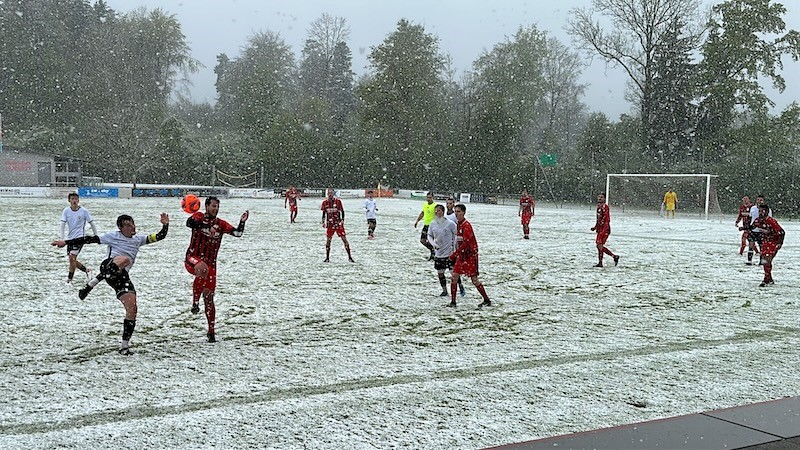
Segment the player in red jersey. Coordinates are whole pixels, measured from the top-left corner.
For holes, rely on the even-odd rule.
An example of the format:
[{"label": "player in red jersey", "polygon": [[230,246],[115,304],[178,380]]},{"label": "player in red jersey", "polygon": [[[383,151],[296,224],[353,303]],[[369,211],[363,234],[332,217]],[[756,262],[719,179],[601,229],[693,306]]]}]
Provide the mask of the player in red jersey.
[{"label": "player in red jersey", "polygon": [[613,257],[615,267],[617,265],[620,257],[612,252],[605,245],[606,242],[611,232],[610,225],[610,213],[609,208],[605,201],[605,194],[598,194],[596,216],[597,216],[596,223],[590,230],[597,232],[596,241],[596,245],[598,252],[599,262],[593,267],[603,267],[603,257],[605,253]]},{"label": "player in red jersey", "polygon": [[[739,228],[740,221],[745,227],[751,223],[750,212],[751,207],[753,206],[748,195],[742,198],[742,204],[740,205],[738,214],[735,225],[738,229]],[[743,230],[743,233],[741,239],[741,244],[739,254],[742,255],[744,250],[748,244],[749,228]]]},{"label": "player in red jersey", "polygon": [[199,297],[203,296],[208,328],[207,337],[209,342],[216,342],[215,335],[215,308],[214,297],[216,285],[216,270],[217,256],[223,235],[228,234],[238,237],[242,236],[245,227],[245,223],[249,217],[249,211],[245,211],[241,216],[239,224],[236,228],[226,221],[217,217],[219,210],[219,199],[213,196],[207,198],[205,202],[206,213],[197,211],[187,219],[186,226],[192,229],[190,243],[186,252],[185,265],[186,270],[195,276],[193,284],[193,295],[191,312],[196,315],[199,311]]},{"label": "player in red jersey", "polygon": [[294,186],[289,186],[288,190],[285,193],[285,198],[284,207],[287,208],[287,202],[289,207],[290,213],[290,223],[295,223],[298,211],[298,202],[301,198],[300,194]]},{"label": "player in red jersey", "polygon": [[529,239],[529,225],[532,217],[534,216],[535,202],[532,196],[528,195],[528,191],[523,188],[521,195],[518,216],[521,216],[521,222],[523,230],[523,239]]},{"label": "player in red jersey", "polygon": [[483,302],[478,305],[479,308],[492,305],[483,285],[478,278],[479,273],[478,266],[478,245],[471,224],[465,218],[466,206],[462,204],[457,204],[454,208],[457,220],[456,240],[457,244],[455,252],[449,257],[455,261],[452,272],[451,281],[451,301],[447,306],[456,307],[456,293],[458,289],[458,283],[462,274],[471,278],[471,281],[483,298]]},{"label": "player in red jersey", "polygon": [[768,205],[761,203],[758,207],[759,215],[752,224],[750,228],[756,228],[760,229],[761,264],[764,266],[764,278],[762,282],[759,286],[764,287],[775,283],[772,276],[772,262],[777,252],[782,246],[785,236],[785,232],[776,220],[770,216],[770,209]]},{"label": "player in red jersey", "polygon": [[322,203],[321,207],[322,213],[322,224],[326,229],[326,257],[324,261],[329,263],[331,242],[334,232],[342,239],[347,253],[349,262],[355,262],[352,257],[348,239],[347,241],[344,225],[345,212],[341,200],[334,197],[334,190],[330,187],[327,191],[327,197]]}]

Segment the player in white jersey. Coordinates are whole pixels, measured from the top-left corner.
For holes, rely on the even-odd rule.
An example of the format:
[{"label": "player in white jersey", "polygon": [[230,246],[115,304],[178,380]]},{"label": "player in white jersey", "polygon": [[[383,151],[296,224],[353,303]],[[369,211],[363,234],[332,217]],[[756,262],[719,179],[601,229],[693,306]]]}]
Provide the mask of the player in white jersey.
[{"label": "player in white jersey", "polygon": [[168,232],[169,216],[165,213],[161,213],[160,218],[162,229],[157,233],[146,235],[136,235],[136,228],[133,218],[128,215],[120,215],[117,220],[118,231],[106,233],[100,236],[86,236],[73,239],[53,241],[51,245],[61,247],[67,245],[91,243],[104,244],[108,246],[107,258],[103,261],[100,267],[100,273],[89,281],[86,286],[79,291],[79,298],[84,299],[95,285],[104,279],[116,292],[117,297],[125,307],[125,318],[123,322],[122,340],[118,352],[123,355],[130,355],[130,339],[134,331],[137,312],[137,295],[134,286],[129,277],[129,272],[132,267],[141,246],[159,241],[165,238]]},{"label": "player in white jersey", "polygon": [[369,190],[367,193],[367,198],[364,204],[364,209],[368,226],[368,239],[373,241],[374,237],[374,231],[376,227],[377,223],[377,214],[376,214],[378,210],[376,202],[373,197],[373,191]]},{"label": "player in white jersey", "polygon": [[446,199],[446,207],[445,218],[446,218],[454,223],[458,223],[455,215],[454,205],[455,207],[454,198],[451,196]]},{"label": "player in white jersey", "polygon": [[[447,288],[447,283],[445,275],[445,270],[449,270],[452,272],[454,260],[449,259],[456,247],[456,223],[449,220],[445,217],[445,207],[441,205],[436,205],[435,210],[435,219],[430,223],[427,236],[428,241],[434,247],[434,269],[436,270],[442,289],[440,296],[445,297],[449,295]],[[464,294],[464,288],[459,279],[459,287],[462,297]]]},{"label": "player in white jersey", "polygon": [[[98,234],[92,217],[87,209],[79,205],[79,195],[74,192],[68,194],[68,198],[69,206],[63,210],[61,219],[60,238],[70,240],[85,236],[85,227],[88,222],[91,227],[95,236]],[[80,270],[85,273],[90,279],[90,270],[85,265],[78,261],[77,257],[82,248],[82,244],[75,244],[67,247],[67,253],[69,266],[67,283],[71,283],[76,269]],[[65,237],[65,229],[68,231]]]},{"label": "player in white jersey", "polygon": [[[748,237],[749,246],[747,254],[747,265],[752,265],[753,263],[752,259],[754,253],[760,253],[760,234],[762,230],[759,228],[752,228],[752,225],[759,216],[759,205],[765,204],[765,197],[759,194],[756,198],[756,202],[750,207],[750,223],[745,225],[750,225],[750,227],[745,227],[749,230]],[[770,208],[768,212],[768,217],[772,217],[772,211]]]}]

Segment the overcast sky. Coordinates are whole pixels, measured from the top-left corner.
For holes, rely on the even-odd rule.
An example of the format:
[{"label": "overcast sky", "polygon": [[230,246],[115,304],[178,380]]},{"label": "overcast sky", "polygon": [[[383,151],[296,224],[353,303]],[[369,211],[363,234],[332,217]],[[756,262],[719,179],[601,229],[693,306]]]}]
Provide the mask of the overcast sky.
[{"label": "overcast sky", "polygon": [[[590,0],[505,0],[494,2],[471,0],[404,0],[392,1],[370,0],[337,0],[333,1],[291,0],[106,0],[110,7],[119,12],[126,12],[141,6],[150,10],[158,7],[177,18],[192,50],[192,56],[206,67],[192,77],[191,93],[193,100],[214,102],[216,96],[214,68],[217,54],[224,53],[233,58],[238,56],[241,48],[254,33],[267,30],[279,33],[299,58],[310,24],[324,13],[345,18],[351,32],[348,44],[352,51],[354,71],[359,75],[366,72],[370,48],[381,44],[388,34],[395,30],[398,20],[404,18],[424,26],[426,31],[438,37],[441,52],[451,55],[456,69],[460,72],[471,69],[473,63],[481,54],[514,34],[519,27],[532,24],[569,46],[574,46],[565,29],[570,9],[592,5]],[[607,68],[605,63],[596,58],[584,72],[583,82],[589,85],[584,100],[591,110],[604,112],[613,120],[632,108],[625,100],[626,75],[619,69]],[[787,89],[782,95],[769,89],[768,94],[780,110],[793,101],[800,101],[800,78],[791,74],[800,72],[800,65],[785,57],[784,77],[787,81]],[[800,30],[800,0],[782,0],[788,11],[784,19],[788,28]]]}]

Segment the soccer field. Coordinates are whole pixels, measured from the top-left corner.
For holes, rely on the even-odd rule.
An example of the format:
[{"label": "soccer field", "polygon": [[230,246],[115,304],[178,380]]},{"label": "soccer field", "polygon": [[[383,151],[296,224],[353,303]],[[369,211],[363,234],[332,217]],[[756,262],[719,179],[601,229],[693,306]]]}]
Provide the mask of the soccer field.
[{"label": "soccer field", "polygon": [[[79,271],[74,286],[66,285],[66,251],[48,245],[56,236],[65,199],[3,199],[0,313],[0,448],[229,448],[336,449],[347,448],[472,449],[791,396],[800,394],[798,312],[799,224],[779,219],[787,232],[786,244],[774,261],[775,286],[757,288],[763,274],[760,266],[746,266],[738,252],[739,234],[730,217],[705,221],[696,216],[673,219],[612,211],[610,248],[622,256],[618,267],[595,268],[594,207],[562,209],[541,205],[532,223],[532,240],[522,240],[516,206],[467,205],[480,248],[481,278],[495,306],[477,311],[480,296],[470,283],[457,308],[446,308],[434,270],[413,226],[421,201],[379,198],[376,240],[367,240],[361,199],[344,199],[347,231],[356,264],[348,263],[341,241],[334,236],[330,263],[324,264],[324,239],[318,199],[302,199],[297,223],[292,225],[282,200],[222,199],[220,216],[235,225],[244,208],[251,212],[243,238],[225,237],[219,254],[216,344],[206,343],[204,316],[190,314],[191,278],[182,265],[190,234],[177,199],[82,199],[101,233],[113,230],[117,214],[132,214],[140,234],[159,231],[159,212],[167,211],[173,220],[166,240],[142,248],[130,274],[139,295],[139,314],[130,357],[117,355],[124,309],[104,282],[82,301],[76,296],[83,279]],[[106,246],[87,244],[79,259],[97,270]]]}]

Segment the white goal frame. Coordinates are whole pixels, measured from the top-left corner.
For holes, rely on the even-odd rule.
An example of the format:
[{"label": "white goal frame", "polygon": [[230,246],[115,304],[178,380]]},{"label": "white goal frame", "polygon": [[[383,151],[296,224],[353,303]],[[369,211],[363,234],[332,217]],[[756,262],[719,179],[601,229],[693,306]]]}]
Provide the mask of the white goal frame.
[{"label": "white goal frame", "polygon": [[704,178],[706,182],[705,185],[705,206],[704,210],[705,214],[705,219],[708,220],[709,216],[710,197],[711,187],[711,178],[718,178],[718,175],[706,174],[637,174],[616,173],[614,174],[607,174],[605,194],[607,204],[609,203],[610,185],[610,181],[612,177],[624,177],[628,178],[635,177],[650,177],[654,178],[659,177],[675,178],[679,177],[686,178]]}]

